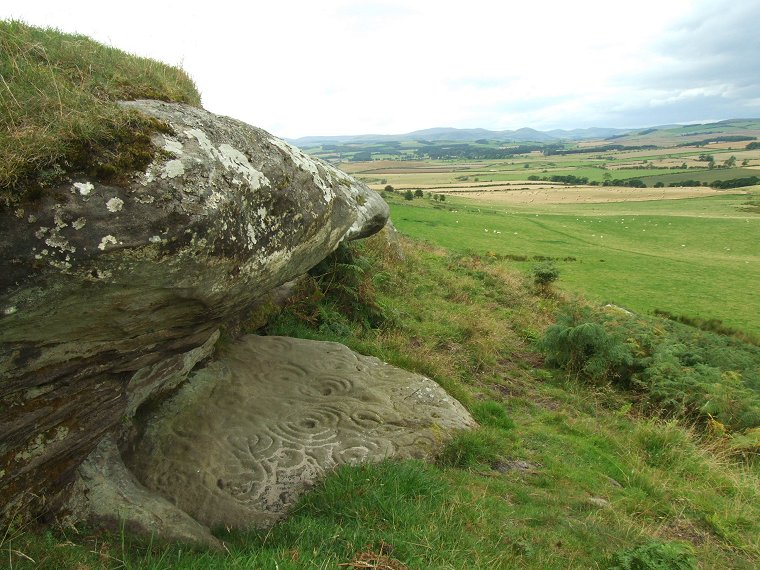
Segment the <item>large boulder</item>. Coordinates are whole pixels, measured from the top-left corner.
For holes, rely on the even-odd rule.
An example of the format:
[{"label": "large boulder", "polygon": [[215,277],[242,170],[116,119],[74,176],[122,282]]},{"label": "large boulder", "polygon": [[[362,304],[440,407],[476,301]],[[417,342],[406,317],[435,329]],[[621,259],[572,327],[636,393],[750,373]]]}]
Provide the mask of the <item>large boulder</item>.
[{"label": "large boulder", "polygon": [[[208,545],[208,537],[187,521],[187,513],[205,528],[267,527],[284,516],[300,494],[336,467],[386,459],[426,458],[435,453],[454,431],[473,427],[475,423],[464,407],[430,379],[356,353],[337,343],[278,337],[246,336],[227,349],[224,356],[191,374],[189,380],[146,419],[142,434],[135,442],[134,449],[123,457],[139,483],[123,478],[126,471],[107,445],[83,465],[81,487],[91,506],[83,513],[91,520],[121,518],[124,524],[148,530],[161,537],[177,537]],[[166,508],[167,503],[177,508],[177,513]],[[156,495],[145,495],[145,488],[152,490]]]},{"label": "large boulder", "polygon": [[32,498],[50,499],[71,480],[75,470],[107,433],[129,429],[129,418],[147,400],[155,400],[177,386],[197,362],[209,356],[218,326],[258,303],[268,292],[308,270],[334,250],[342,240],[363,237],[381,229],[388,215],[387,206],[375,192],[334,168],[310,157],[260,129],[189,106],[155,101],[134,101],[126,104],[167,124],[165,132],[154,135],[157,156],[144,173],[133,176],[120,185],[105,185],[81,176],[45,193],[36,203],[0,213],[0,520],[25,511]]}]

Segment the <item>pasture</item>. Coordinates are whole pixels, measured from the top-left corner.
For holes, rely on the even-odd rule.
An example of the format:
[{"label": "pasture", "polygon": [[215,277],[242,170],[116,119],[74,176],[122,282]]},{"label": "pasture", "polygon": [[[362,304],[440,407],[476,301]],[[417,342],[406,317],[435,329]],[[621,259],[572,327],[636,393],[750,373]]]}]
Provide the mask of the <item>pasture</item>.
[{"label": "pasture", "polygon": [[[702,197],[637,201],[615,199],[613,189],[597,188],[614,196],[607,201],[590,202],[568,198],[567,203],[503,203],[497,198],[512,192],[481,194],[478,200],[450,195],[443,204],[427,199],[404,200],[398,193],[389,196],[393,220],[400,232],[457,251],[510,258],[516,266],[528,271],[540,257],[555,258],[561,271],[559,287],[570,292],[577,292],[597,302],[617,304],[638,312],[651,313],[656,309],[703,319],[720,319],[726,325],[755,334],[760,333],[760,299],[755,293],[760,274],[760,216],[744,210],[749,197],[741,194],[715,193]],[[579,196],[585,190],[575,189]]]}]

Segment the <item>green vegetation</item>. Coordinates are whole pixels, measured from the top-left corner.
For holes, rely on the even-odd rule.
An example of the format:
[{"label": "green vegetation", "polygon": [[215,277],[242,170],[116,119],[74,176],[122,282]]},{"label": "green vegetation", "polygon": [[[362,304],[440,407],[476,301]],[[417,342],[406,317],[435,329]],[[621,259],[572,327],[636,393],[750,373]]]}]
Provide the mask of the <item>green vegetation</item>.
[{"label": "green vegetation", "polygon": [[693,554],[693,550],[687,545],[676,543],[651,542],[617,554],[614,559],[615,564],[609,570],[698,570],[697,561]]},{"label": "green vegetation", "polygon": [[659,310],[705,321],[717,319],[726,327],[744,331],[752,336],[760,336],[760,298],[752,293],[760,276],[760,253],[756,247],[760,236],[760,220],[744,195],[722,195],[713,197],[681,200],[637,201],[600,203],[507,205],[450,197],[445,206],[423,201],[408,203],[389,197],[394,223],[402,233],[461,252],[477,252],[523,261],[522,269],[529,272],[534,256],[556,259],[563,276],[558,286],[567,291],[579,292],[598,302],[614,303],[645,314]]},{"label": "green vegetation", "polygon": [[[727,124],[651,130],[615,137],[622,145],[563,146],[547,156],[542,145],[504,145],[485,140],[462,146],[417,141],[321,149],[340,159],[415,158],[419,148],[446,149],[439,160],[414,164],[408,171],[356,164],[358,171],[385,187],[397,227],[415,241],[404,238],[398,252],[382,237],[341,247],[307,275],[291,303],[258,332],[334,341],[434,379],[469,409],[481,426],[446,443],[434,465],[412,461],[339,468],[300,501],[289,518],[268,531],[233,532],[215,529],[229,550],[217,553],[135,540],[131,536],[11,527],[0,533],[0,558],[12,568],[199,568],[475,568],[605,568],[630,569],[757,568],[760,563],[760,349],[756,345],[760,320],[757,194],[665,201],[519,205],[477,203],[441,193],[447,184],[524,181],[526,176],[566,177],[563,183],[645,180],[648,186],[690,180],[713,182],[754,176],[756,169],[692,168],[702,149],[675,146],[687,136],[744,136],[740,131],[757,127],[751,120]],[[3,21],[0,25],[0,102],[5,120],[0,136],[0,190],[5,207],[36,196],[71,172],[111,178],[142,167],[152,157],[149,134],[165,127],[118,107],[116,100],[149,97],[198,104],[198,94],[182,71],[127,55],[84,38]],[[730,164],[731,152],[710,147],[713,164]],[[640,313],[600,305],[604,302],[620,303]],[[528,275],[535,261],[553,262]],[[423,185],[431,200],[415,200]],[[591,301],[573,297],[568,291],[586,293]],[[453,154],[472,163],[452,161]],[[657,311],[668,319],[645,315]]]},{"label": "green vegetation", "polygon": [[[694,330],[680,324],[588,308],[575,299],[535,295],[531,281],[511,268],[512,261],[484,255],[462,255],[418,242],[404,242],[404,262],[382,237],[343,247],[308,278],[297,300],[266,327],[268,332],[344,342],[359,351],[427,375],[443,385],[469,408],[482,427],[459,435],[444,448],[435,466],[413,461],[341,468],[301,500],[290,518],[266,532],[218,532],[230,551],[219,553],[135,541],[126,536],[16,532],[4,537],[0,550],[15,568],[328,568],[345,563],[347,567],[421,568],[694,568],[695,558],[703,568],[755,568],[760,560],[760,472],[751,452],[735,450],[736,437],[751,438],[753,432],[722,424],[659,419],[651,414],[660,409],[641,387],[621,384],[612,373],[594,385],[570,372],[546,370],[535,344],[551,326],[556,310],[594,320],[642,360],[637,348],[664,346],[671,350],[687,342]],[[759,368],[754,348],[699,331],[692,357],[718,367],[715,357]],[[678,357],[681,368],[693,367],[682,352]]]},{"label": "green vegetation", "polygon": [[533,267],[532,271],[535,285],[545,294],[549,291],[551,284],[559,278],[560,272],[554,262],[549,260]]},{"label": "green vegetation", "polygon": [[146,167],[154,155],[149,134],[168,127],[156,121],[119,106],[116,101],[149,98],[200,105],[200,97],[193,83],[182,70],[151,60],[137,57],[95,42],[87,37],[62,33],[55,30],[34,28],[17,21],[0,21],[0,110],[0,207],[8,207],[24,199],[34,199],[69,173],[81,172],[98,179],[109,180]]},{"label": "green vegetation", "polygon": [[700,423],[734,431],[750,430],[760,425],[760,348],[722,335],[696,331],[691,327],[647,317],[637,317],[619,309],[595,312],[586,310],[560,315],[556,323],[547,329],[542,345],[551,363],[578,377],[594,383],[611,383],[635,393],[639,404],[646,407],[648,412]]}]

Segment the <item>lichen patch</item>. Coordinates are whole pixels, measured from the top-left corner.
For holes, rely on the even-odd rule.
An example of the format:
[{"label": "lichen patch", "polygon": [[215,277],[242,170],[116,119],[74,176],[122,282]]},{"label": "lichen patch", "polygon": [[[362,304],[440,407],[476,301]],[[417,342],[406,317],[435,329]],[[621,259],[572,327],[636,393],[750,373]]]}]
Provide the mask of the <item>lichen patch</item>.
[{"label": "lichen patch", "polygon": [[47,238],[45,240],[45,244],[51,247],[62,251],[63,252],[67,251],[73,253],[76,251],[76,248],[68,243],[68,241],[64,237],[57,234],[57,232],[52,234]]},{"label": "lichen patch", "polygon": [[316,185],[322,190],[324,200],[327,204],[334,199],[334,193],[332,187],[323,178],[319,170],[318,163],[299,149],[279,139],[271,138],[270,142],[288,155],[290,158],[298,167],[311,173]]},{"label": "lichen patch", "polygon": [[228,170],[232,170],[241,174],[252,188],[256,189],[269,184],[268,180],[263,173],[255,169],[250,163],[247,157],[241,152],[228,144],[221,144],[219,147],[217,157]]},{"label": "lichen patch", "polygon": [[164,137],[164,143],[163,150],[167,152],[176,156],[179,156],[183,154],[183,146],[181,142],[173,138],[169,137]]},{"label": "lichen patch", "polygon": [[106,207],[109,212],[114,213],[118,212],[122,210],[124,205],[124,201],[117,197],[113,197],[106,202]]},{"label": "lichen patch", "polygon": [[171,179],[180,176],[184,175],[185,170],[182,161],[178,159],[168,161],[164,166],[161,178],[167,178]]},{"label": "lichen patch", "polygon": [[89,182],[82,183],[73,183],[74,190],[79,192],[79,194],[83,196],[87,196],[91,193],[94,188],[93,184]]},{"label": "lichen patch", "polygon": [[102,238],[100,243],[97,247],[102,251],[104,251],[108,245],[118,245],[118,242],[114,236],[109,234]]},{"label": "lichen patch", "polygon": [[[227,170],[241,175],[247,185],[253,189],[257,189],[265,185],[270,185],[270,182],[265,175],[250,164],[248,157],[237,149],[228,144],[222,143],[217,149],[213,144],[206,134],[206,133],[199,129],[190,129],[183,131],[189,139],[194,138],[198,143],[199,147],[212,158],[222,164]],[[235,177],[234,182],[240,184],[239,180]]]}]

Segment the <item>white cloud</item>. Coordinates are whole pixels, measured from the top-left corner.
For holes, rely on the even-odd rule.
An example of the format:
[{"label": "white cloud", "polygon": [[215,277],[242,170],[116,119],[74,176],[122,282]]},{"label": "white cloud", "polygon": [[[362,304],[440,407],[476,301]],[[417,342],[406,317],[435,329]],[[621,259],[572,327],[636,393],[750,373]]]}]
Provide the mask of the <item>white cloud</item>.
[{"label": "white cloud", "polygon": [[[6,0],[0,8],[0,15],[84,33],[114,46],[183,66],[198,83],[206,108],[245,120],[285,137],[312,134],[387,133],[437,126],[504,128],[534,127],[635,126],[657,123],[638,110],[662,103],[677,104],[679,97],[712,101],[718,84],[722,93],[748,97],[735,108],[756,111],[757,92],[742,94],[740,80],[706,82],[700,75],[714,52],[724,68],[740,70],[731,60],[733,45],[728,28],[739,18],[752,22],[747,8],[730,8],[737,3],[688,0],[640,0],[634,4],[605,0],[524,2],[484,1],[380,0],[372,2],[345,0],[258,2],[148,2],[137,0],[124,4]],[[714,42],[705,40],[699,60],[687,57],[690,50],[681,46],[708,31]],[[666,70],[685,74],[678,82]]]}]

